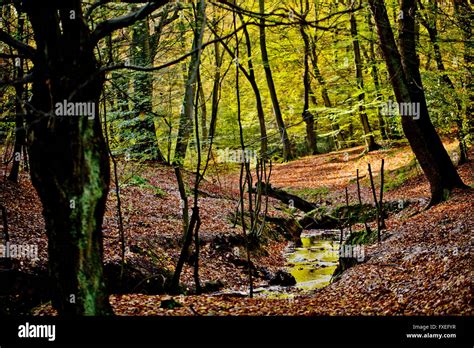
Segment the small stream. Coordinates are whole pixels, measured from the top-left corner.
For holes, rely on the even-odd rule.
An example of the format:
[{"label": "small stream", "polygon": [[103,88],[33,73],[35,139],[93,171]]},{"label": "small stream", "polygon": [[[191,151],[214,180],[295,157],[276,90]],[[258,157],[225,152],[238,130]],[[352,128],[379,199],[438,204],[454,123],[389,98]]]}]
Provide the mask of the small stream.
[{"label": "small stream", "polygon": [[327,233],[330,231],[322,231],[315,230],[304,232],[301,237],[302,247],[291,247],[286,255],[287,261],[287,269],[295,277],[297,284],[294,286],[302,290],[314,290],[328,285],[337,266],[338,262],[339,241],[335,241],[336,233]]},{"label": "small stream", "polygon": [[303,294],[329,285],[332,276],[337,266],[339,258],[339,231],[335,230],[309,230],[303,232],[301,236],[302,246],[298,247],[293,246],[289,246],[285,254],[287,262],[286,271],[292,274],[296,280],[296,285],[287,287],[279,286],[272,286],[265,288],[255,289],[256,296],[283,298],[290,298],[297,294]]}]

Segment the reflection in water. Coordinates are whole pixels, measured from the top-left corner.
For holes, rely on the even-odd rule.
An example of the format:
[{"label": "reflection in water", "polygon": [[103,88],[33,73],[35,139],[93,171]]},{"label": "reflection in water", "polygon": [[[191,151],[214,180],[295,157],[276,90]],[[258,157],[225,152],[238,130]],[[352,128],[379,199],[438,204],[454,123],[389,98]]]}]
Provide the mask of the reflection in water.
[{"label": "reflection in water", "polygon": [[255,290],[256,296],[261,296],[269,298],[293,298],[296,293],[302,293],[324,287],[329,284],[332,275],[337,267],[339,256],[339,231],[333,230],[313,230],[306,231],[301,235],[302,247],[293,247],[289,249],[286,255],[287,263],[287,271],[291,273],[295,278],[297,283],[292,287],[272,286],[265,289],[263,288]]},{"label": "reflection in water", "polygon": [[298,248],[294,248],[287,256],[289,272],[294,276],[297,282],[296,287],[305,290],[311,290],[323,287],[329,284],[332,275],[337,266],[338,258],[339,242],[332,240],[321,239],[321,236],[317,234],[304,234],[301,239],[304,246]]}]

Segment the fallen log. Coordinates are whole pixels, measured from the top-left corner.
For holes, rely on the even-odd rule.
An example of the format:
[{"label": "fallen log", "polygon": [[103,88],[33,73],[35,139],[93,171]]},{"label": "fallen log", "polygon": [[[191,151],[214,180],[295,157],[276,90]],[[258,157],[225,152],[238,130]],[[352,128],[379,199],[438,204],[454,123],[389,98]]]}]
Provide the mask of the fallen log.
[{"label": "fallen log", "polygon": [[[318,205],[307,201],[298,196],[294,195],[283,190],[278,188],[273,187],[269,184],[262,183],[262,193],[269,196],[279,200],[286,204],[287,204],[306,213],[310,212],[318,208]],[[257,190],[253,188],[254,192]]]}]

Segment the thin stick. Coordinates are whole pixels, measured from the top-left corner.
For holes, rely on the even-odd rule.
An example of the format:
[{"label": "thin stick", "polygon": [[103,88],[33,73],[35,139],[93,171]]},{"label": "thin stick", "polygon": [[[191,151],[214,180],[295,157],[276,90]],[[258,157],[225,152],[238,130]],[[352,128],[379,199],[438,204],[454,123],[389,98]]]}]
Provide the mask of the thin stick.
[{"label": "thin stick", "polygon": [[361,193],[360,189],[359,176],[359,170],[358,168],[356,173],[357,177],[357,186],[358,200],[360,205],[362,205]]},{"label": "thin stick", "polygon": [[349,202],[348,189],[346,186],[345,191],[346,206],[348,210],[348,223],[350,234],[352,234],[352,227],[351,220],[351,216],[349,212]]},{"label": "thin stick", "polygon": [[103,107],[104,130],[108,153],[112,161],[113,167],[115,189],[117,204],[116,209],[117,207],[118,228],[119,232],[121,248],[121,260],[120,283],[123,279],[124,270],[125,266],[125,260],[126,244],[124,230],[123,218],[121,206],[120,186],[118,176],[117,167],[117,163],[116,159],[111,150],[110,145],[108,132],[107,125],[107,108],[106,99],[104,96]]},{"label": "thin stick", "polygon": [[378,240],[379,244],[381,239],[380,232],[380,224],[379,209],[379,205],[377,200],[375,187],[373,177],[370,162],[368,165],[368,168],[373,196],[376,208],[376,220],[377,226]]},{"label": "thin stick", "polygon": [[[357,187],[358,195],[359,205],[362,206],[361,192],[360,190],[359,173],[359,169],[357,169]],[[364,219],[364,224],[367,234],[370,234],[370,229],[366,221]]]},{"label": "thin stick", "polygon": [[384,159],[382,159],[381,166],[381,177],[380,196],[380,201],[379,205],[380,215],[380,223],[381,229],[385,229],[386,228],[384,219],[383,210],[383,200],[384,180]]},{"label": "thin stick", "polygon": [[2,218],[3,230],[5,246],[7,242],[8,244],[10,237],[9,239],[8,225],[8,221],[7,212],[6,208],[2,205],[0,205],[0,210],[2,213]]}]

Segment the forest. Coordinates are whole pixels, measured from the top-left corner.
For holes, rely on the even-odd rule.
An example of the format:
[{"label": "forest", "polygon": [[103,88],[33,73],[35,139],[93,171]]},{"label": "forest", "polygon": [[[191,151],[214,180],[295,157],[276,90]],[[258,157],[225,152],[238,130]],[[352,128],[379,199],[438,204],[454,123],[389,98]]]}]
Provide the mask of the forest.
[{"label": "forest", "polygon": [[67,316],[445,316],[473,316],[472,265],[474,158],[472,1],[466,0],[177,0],[0,0],[0,315]]}]

